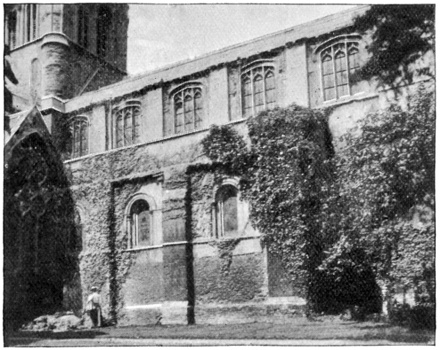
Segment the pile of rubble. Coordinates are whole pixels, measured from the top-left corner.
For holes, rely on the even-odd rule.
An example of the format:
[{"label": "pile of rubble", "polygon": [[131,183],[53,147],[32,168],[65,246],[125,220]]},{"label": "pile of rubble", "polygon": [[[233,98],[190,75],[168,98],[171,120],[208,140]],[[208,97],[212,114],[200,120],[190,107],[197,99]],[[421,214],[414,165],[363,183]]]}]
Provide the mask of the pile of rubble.
[{"label": "pile of rubble", "polygon": [[36,318],[32,321],[28,323],[23,325],[21,329],[25,331],[35,331],[33,332],[49,331],[58,332],[71,330],[82,329],[86,328],[84,325],[84,319],[75,316],[73,312],[70,311],[66,312],[58,312],[53,315],[46,315],[40,316]]}]

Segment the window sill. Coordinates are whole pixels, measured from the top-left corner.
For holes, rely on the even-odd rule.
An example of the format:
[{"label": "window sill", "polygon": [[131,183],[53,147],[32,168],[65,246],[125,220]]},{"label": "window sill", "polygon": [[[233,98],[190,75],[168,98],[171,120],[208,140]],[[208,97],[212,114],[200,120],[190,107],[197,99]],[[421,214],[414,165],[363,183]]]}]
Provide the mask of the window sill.
[{"label": "window sill", "polygon": [[189,242],[185,241],[179,241],[175,242],[171,242],[165,243],[158,245],[146,246],[129,248],[122,251],[124,252],[135,252],[149,250],[154,250],[170,246],[186,245]]},{"label": "window sill", "polygon": [[319,108],[326,107],[330,107],[348,104],[354,102],[366,100],[375,98],[379,96],[377,93],[373,93],[367,94],[365,92],[361,92],[354,95],[343,97],[339,99],[336,100],[324,101],[321,106],[316,106]]},{"label": "window sill", "polygon": [[[132,148],[146,146],[158,143],[165,142],[169,140],[175,139],[187,136],[204,132],[209,131],[210,127],[205,128],[196,130],[188,133],[184,133],[166,136],[167,137],[160,138],[145,142],[135,144],[118,148],[110,149],[102,152],[90,153],[81,157],[69,159],[64,161],[64,164],[75,163],[73,162],[79,161],[96,156],[110,154],[115,153],[119,151],[126,150]],[[230,125],[244,123],[247,119],[237,119],[239,120],[230,121],[226,123],[220,125]]]},{"label": "window sill", "polygon": [[252,239],[261,238],[261,235],[251,235],[247,236],[243,235],[241,236],[222,237],[218,238],[205,238],[197,239],[192,242],[194,244],[208,244],[214,242],[218,242],[232,240],[238,239],[241,240],[247,240]]}]

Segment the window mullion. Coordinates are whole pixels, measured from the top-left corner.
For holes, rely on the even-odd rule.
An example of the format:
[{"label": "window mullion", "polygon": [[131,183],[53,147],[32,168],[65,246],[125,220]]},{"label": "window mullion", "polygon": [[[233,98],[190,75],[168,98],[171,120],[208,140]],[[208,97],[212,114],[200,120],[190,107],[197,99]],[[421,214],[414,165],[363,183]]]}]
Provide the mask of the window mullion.
[{"label": "window mullion", "polygon": [[335,55],[334,46],[331,47],[331,48],[333,68],[334,84],[335,92],[335,96],[337,100],[339,97],[338,88],[338,84],[336,70],[336,64],[335,59],[336,59]]},{"label": "window mullion", "polygon": [[262,69],[263,74],[262,78],[263,82],[263,103],[265,111],[267,109],[266,92],[266,67],[263,66]]},{"label": "window mullion", "polygon": [[346,61],[347,77],[348,91],[348,95],[351,96],[351,88],[350,73],[349,58],[348,45],[346,39],[345,41],[345,55]]},{"label": "window mullion", "polygon": [[254,98],[255,100],[254,89],[254,77],[253,70],[250,71],[250,75],[251,81],[250,80],[251,89],[251,93],[252,111],[252,115],[255,116],[255,103]]},{"label": "window mullion", "polygon": [[77,133],[78,138],[78,142],[79,146],[78,151],[78,156],[81,157],[82,155],[82,130],[81,123],[82,122],[78,121],[78,135]]},{"label": "window mullion", "polygon": [[192,89],[192,102],[193,106],[192,117],[193,130],[195,130],[196,125],[195,120],[196,111],[195,94],[195,89]]},{"label": "window mullion", "polygon": [[131,129],[132,137],[132,144],[135,144],[135,128],[136,130],[135,121],[135,109],[132,105],[132,107],[130,107],[131,112],[132,126],[132,131]]},{"label": "window mullion", "polygon": [[221,211],[220,209],[221,217],[220,224],[221,228],[220,233],[223,238],[224,234],[224,208],[223,197],[220,203]]}]

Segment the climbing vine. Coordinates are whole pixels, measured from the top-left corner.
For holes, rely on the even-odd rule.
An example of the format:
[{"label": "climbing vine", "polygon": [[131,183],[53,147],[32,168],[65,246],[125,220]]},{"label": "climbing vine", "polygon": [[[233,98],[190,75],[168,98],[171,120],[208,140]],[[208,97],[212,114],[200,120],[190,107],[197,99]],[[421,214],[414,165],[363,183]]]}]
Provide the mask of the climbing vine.
[{"label": "climbing vine", "polygon": [[333,174],[331,159],[333,151],[325,112],[293,105],[285,109],[277,109],[263,112],[248,121],[250,147],[246,147],[246,140],[229,126],[213,127],[210,133],[202,142],[206,153],[212,161],[227,164],[230,172],[240,176],[242,180],[240,186],[242,197],[250,202],[250,219],[253,226],[261,232],[270,252],[280,256],[285,266],[293,278],[300,278],[305,281],[305,291],[309,302],[313,302],[317,268],[322,262],[324,248],[329,237],[325,235],[319,218],[322,202]]}]

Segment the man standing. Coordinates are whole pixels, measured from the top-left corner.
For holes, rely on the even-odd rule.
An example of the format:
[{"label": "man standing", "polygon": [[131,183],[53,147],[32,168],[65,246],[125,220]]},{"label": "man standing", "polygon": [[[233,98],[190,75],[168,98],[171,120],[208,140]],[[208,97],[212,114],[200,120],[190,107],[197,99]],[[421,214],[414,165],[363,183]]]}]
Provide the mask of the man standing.
[{"label": "man standing", "polygon": [[101,298],[98,292],[98,288],[97,287],[93,287],[91,288],[92,294],[87,298],[86,310],[92,321],[93,327],[101,327]]}]

